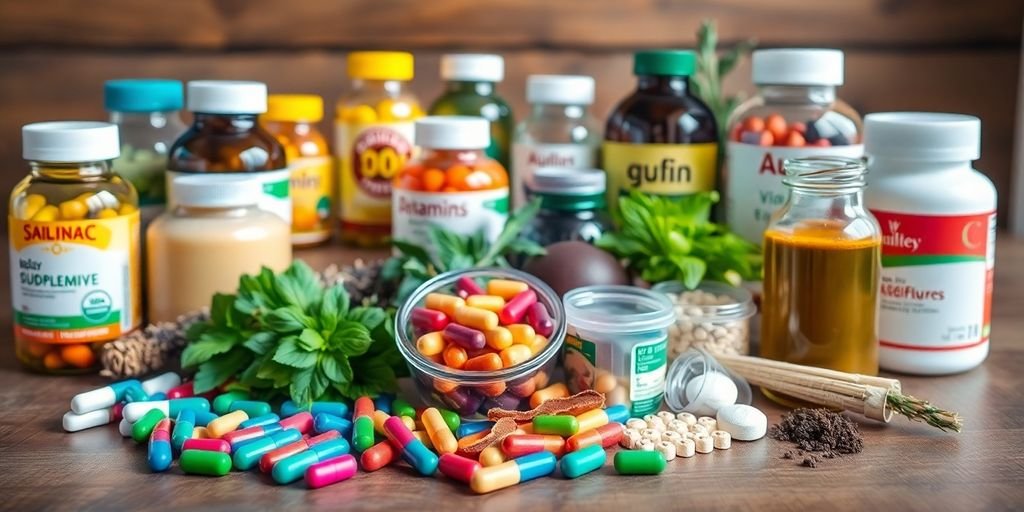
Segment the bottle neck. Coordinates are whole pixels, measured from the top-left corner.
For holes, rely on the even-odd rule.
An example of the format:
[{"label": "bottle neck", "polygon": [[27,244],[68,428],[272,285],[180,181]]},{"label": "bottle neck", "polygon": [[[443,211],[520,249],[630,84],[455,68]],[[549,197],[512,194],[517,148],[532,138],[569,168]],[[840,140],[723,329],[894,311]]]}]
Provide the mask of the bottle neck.
[{"label": "bottle neck", "polygon": [[869,157],[869,167],[873,176],[898,174],[902,175],[944,173],[970,173],[975,172],[971,161],[925,161],[886,157]]},{"label": "bottle neck", "polygon": [[205,206],[183,205],[178,204],[174,209],[172,214],[176,217],[203,217],[234,218],[246,216],[257,208],[256,204],[248,205],[216,206],[218,207]]},{"label": "bottle neck", "polygon": [[541,210],[554,213],[575,212],[582,212],[603,209],[606,205],[604,193],[583,195],[567,195],[543,193],[535,193],[535,196],[541,198]]},{"label": "bottle neck", "polygon": [[490,96],[495,93],[495,82],[479,81],[448,81],[446,84],[446,92],[451,93],[472,94],[482,96]]},{"label": "bottle neck", "polygon": [[780,85],[762,84],[759,88],[759,93],[764,99],[766,103],[779,104],[815,104],[826,105],[834,103],[836,99],[835,86]]},{"label": "bottle neck", "polygon": [[131,124],[147,124],[155,128],[163,128],[172,122],[173,118],[179,116],[178,111],[129,112],[110,111],[109,114],[109,122],[120,125]]},{"label": "bottle neck", "polygon": [[404,82],[399,80],[374,80],[353,78],[352,83],[353,89],[365,91],[381,91],[391,96],[395,96],[401,93],[403,88]]},{"label": "bottle neck", "polygon": [[443,149],[422,147],[419,160],[424,161],[454,161],[466,163],[475,162],[485,158],[486,156],[484,149]]},{"label": "bottle neck", "polygon": [[581,119],[587,116],[587,105],[581,105],[561,104],[541,103],[534,103],[531,107],[533,117],[563,117],[571,119]]},{"label": "bottle neck", "polygon": [[684,96],[688,95],[688,76],[642,75],[638,75],[637,90],[641,92],[675,96]]},{"label": "bottle neck", "polygon": [[220,114],[194,113],[194,118],[193,125],[196,129],[203,130],[212,130],[230,133],[241,133],[250,131],[257,127],[258,114]]},{"label": "bottle neck", "polygon": [[51,181],[90,181],[107,179],[113,175],[111,161],[80,162],[68,163],[29,161],[30,171],[33,177]]}]

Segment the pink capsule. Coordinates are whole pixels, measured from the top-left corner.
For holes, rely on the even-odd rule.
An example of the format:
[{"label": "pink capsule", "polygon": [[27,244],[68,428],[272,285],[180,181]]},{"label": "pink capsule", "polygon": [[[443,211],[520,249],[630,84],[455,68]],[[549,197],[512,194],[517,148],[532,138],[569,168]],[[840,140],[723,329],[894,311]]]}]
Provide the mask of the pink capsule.
[{"label": "pink capsule", "polygon": [[182,451],[189,450],[216,451],[231,454],[231,447],[229,443],[222,439],[203,439],[191,438],[186,440],[185,440],[182,446]]},{"label": "pink capsule", "polygon": [[357,465],[356,460],[351,454],[346,454],[322,461],[314,464],[308,467],[305,474],[305,479],[309,488],[315,489],[346,480],[354,476],[357,470]]},{"label": "pink capsule", "polygon": [[427,332],[439,331],[449,324],[450,320],[443,312],[417,307],[412,310],[410,318],[412,324],[416,329]]},{"label": "pink capsule", "polygon": [[459,345],[468,350],[478,350],[483,348],[486,344],[486,338],[483,332],[455,323],[446,326],[441,333],[445,341]]},{"label": "pink capsule", "polygon": [[304,434],[306,434],[313,431],[314,423],[314,419],[311,413],[306,411],[304,411],[283,419],[279,423],[283,429],[290,428],[295,429]]},{"label": "pink capsule", "polygon": [[499,319],[503,325],[509,325],[521,322],[530,307],[537,302],[537,297],[535,292],[531,288],[519,293],[507,302],[499,314]]},{"label": "pink capsule", "polygon": [[166,393],[168,399],[172,399],[190,397],[194,396],[193,386],[193,382],[190,381],[170,389]]},{"label": "pink capsule", "polygon": [[412,433],[405,425],[400,417],[396,416],[390,416],[384,423],[383,428],[386,436],[394,448],[400,452],[403,450],[406,445],[416,439]]},{"label": "pink capsule", "polygon": [[554,325],[546,307],[542,303],[536,302],[529,307],[526,315],[528,323],[533,327],[536,333],[546,337],[551,335],[554,330]]},{"label": "pink capsule", "polygon": [[124,402],[120,402],[116,404],[111,408],[110,419],[111,417],[111,422],[116,422],[121,420],[123,416],[123,409],[125,404]]},{"label": "pink capsule", "polygon": [[469,483],[472,475],[483,466],[477,461],[458,455],[451,453],[446,453],[439,456],[438,469],[442,474],[448,477],[461,482]]},{"label": "pink capsule", "polygon": [[467,276],[462,276],[455,282],[455,289],[458,295],[464,299],[471,295],[482,295],[486,293],[473,279]]}]

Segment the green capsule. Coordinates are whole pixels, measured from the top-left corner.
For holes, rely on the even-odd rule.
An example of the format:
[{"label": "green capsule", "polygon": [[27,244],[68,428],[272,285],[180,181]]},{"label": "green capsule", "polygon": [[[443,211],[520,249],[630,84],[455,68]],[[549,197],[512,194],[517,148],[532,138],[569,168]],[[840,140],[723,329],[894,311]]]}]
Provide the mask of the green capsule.
[{"label": "green capsule", "polygon": [[606,461],[607,456],[604,448],[600,445],[592,445],[577,451],[572,452],[564,456],[560,462],[560,469],[562,474],[567,478],[574,479],[596,470],[602,467]]},{"label": "green capsule", "polygon": [[240,410],[246,412],[249,417],[252,418],[272,413],[272,409],[270,404],[266,402],[246,400],[239,399],[231,403],[229,407],[229,412]]},{"label": "green capsule", "polygon": [[458,429],[461,423],[460,416],[453,411],[445,409],[438,409],[444,421],[450,430],[454,432]]},{"label": "green capsule", "polygon": [[148,441],[151,434],[157,423],[168,416],[160,409],[151,409],[136,422],[132,428],[132,438],[138,443],[143,443]]},{"label": "green capsule", "polygon": [[210,476],[224,476],[230,472],[232,465],[232,460],[230,455],[226,453],[217,451],[193,450],[186,450],[181,453],[179,464],[183,472],[187,474],[194,474]]},{"label": "green capsule", "polygon": [[416,419],[416,411],[414,407],[406,401],[399,399],[394,399],[391,405],[392,411],[392,415],[399,416],[404,416]]},{"label": "green capsule", "polygon": [[614,466],[617,473],[621,475],[653,475],[660,474],[666,468],[666,462],[662,454],[656,451],[648,451],[637,450],[633,451],[619,451],[615,454],[614,461]]},{"label": "green capsule", "polygon": [[215,413],[219,415],[223,415],[231,411],[230,407],[234,401],[249,400],[249,393],[242,391],[231,391],[219,395],[213,399],[212,407]]},{"label": "green capsule", "polygon": [[533,420],[533,433],[538,434],[557,435],[563,437],[570,437],[576,434],[579,429],[579,424],[575,416],[569,415],[538,415]]}]

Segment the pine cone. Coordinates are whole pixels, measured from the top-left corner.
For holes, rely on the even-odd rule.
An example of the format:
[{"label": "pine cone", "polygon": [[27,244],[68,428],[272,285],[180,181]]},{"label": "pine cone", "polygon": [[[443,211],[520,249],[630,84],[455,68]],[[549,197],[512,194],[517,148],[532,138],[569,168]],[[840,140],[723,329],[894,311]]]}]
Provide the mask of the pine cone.
[{"label": "pine cone", "polygon": [[187,342],[184,334],[192,324],[208,319],[208,309],[204,309],[181,316],[174,322],[165,322],[155,325],[149,325],[144,329],[135,331],[103,346],[100,358],[103,368],[99,373],[103,376],[116,379],[138,377],[171,366],[172,360],[184,347]]}]

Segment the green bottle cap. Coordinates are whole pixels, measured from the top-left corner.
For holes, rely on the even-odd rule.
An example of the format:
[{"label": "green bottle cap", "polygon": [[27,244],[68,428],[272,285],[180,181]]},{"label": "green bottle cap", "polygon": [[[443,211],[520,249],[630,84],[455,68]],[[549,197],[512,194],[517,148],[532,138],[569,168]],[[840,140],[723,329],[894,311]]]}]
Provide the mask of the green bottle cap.
[{"label": "green bottle cap", "polygon": [[697,61],[695,52],[687,50],[643,50],[635,53],[634,60],[634,75],[675,76],[688,76],[695,73]]}]

